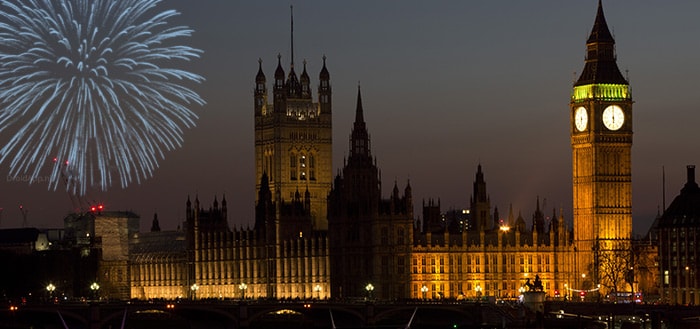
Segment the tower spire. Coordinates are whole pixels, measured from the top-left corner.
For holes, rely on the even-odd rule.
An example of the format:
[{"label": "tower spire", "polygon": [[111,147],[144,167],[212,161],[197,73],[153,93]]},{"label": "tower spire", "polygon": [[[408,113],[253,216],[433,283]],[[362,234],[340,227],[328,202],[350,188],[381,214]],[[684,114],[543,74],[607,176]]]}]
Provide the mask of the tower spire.
[{"label": "tower spire", "polygon": [[615,46],[615,41],[608,27],[605,17],[602,5],[602,0],[599,0],[598,5],[597,12],[593,27],[586,43],[587,47],[587,51],[584,68],[575,86],[585,85],[599,83],[605,83],[627,85],[627,81],[620,71],[616,63]]},{"label": "tower spire", "polygon": [[355,124],[364,124],[363,111],[361,96],[361,88],[359,82],[358,83],[358,87],[357,104],[356,109]]},{"label": "tower spire", "polygon": [[355,120],[351,135],[351,152],[350,157],[353,158],[359,157],[368,159],[371,157],[369,141],[369,135],[364,120],[360,86],[358,85],[358,91]]}]

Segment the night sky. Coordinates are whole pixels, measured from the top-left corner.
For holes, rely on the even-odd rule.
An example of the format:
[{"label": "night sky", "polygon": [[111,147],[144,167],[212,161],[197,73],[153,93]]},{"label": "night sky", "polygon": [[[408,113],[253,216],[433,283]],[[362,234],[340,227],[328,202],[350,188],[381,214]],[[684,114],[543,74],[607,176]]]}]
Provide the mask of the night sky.
[{"label": "night sky", "polygon": [[[529,221],[539,195],[547,216],[563,207],[565,218],[571,222],[572,195],[569,97],[574,80],[583,68],[586,40],[593,24],[598,1],[504,1],[306,1],[294,4],[294,57],[298,68],[305,59],[316,99],[319,73],[325,54],[333,88],[334,172],[341,168],[348,150],[358,82],[361,86],[365,118],[371,135],[372,149],[381,170],[385,198],[396,181],[402,189],[410,179],[417,215],[423,200],[440,198],[443,210],[468,207],[477,164],[483,167],[491,202],[505,218],[510,204]],[[185,219],[185,201],[198,195],[204,206],[226,194],[230,226],[252,226],[254,201],[253,87],[260,57],[270,90],[278,52],[288,73],[290,57],[290,1],[164,0],[158,7],[182,12],[172,23],[193,27],[194,36],[181,42],[205,51],[201,59],[182,67],[205,77],[207,82],[193,87],[208,104],[194,109],[200,117],[195,128],[186,131],[184,147],[168,153],[151,179],[123,190],[117,186],[106,192],[90,191],[84,199],[103,202],[108,210],[132,210],[141,215],[144,230],[157,211],[162,229],[174,229]],[[686,164],[699,164],[700,94],[697,90],[700,74],[699,1],[604,0],[605,17],[616,40],[618,67],[629,77],[634,103],[633,186],[633,222],[635,233],[645,233],[662,204],[662,167],[666,173],[666,206],[677,195],[685,181]],[[0,183],[0,205],[3,209],[0,228],[21,226],[20,203],[28,210],[28,225],[40,227],[63,227],[63,217],[72,210],[71,198],[65,191],[47,191],[46,185],[3,179]],[[5,176],[9,165],[2,163],[0,169]]]}]

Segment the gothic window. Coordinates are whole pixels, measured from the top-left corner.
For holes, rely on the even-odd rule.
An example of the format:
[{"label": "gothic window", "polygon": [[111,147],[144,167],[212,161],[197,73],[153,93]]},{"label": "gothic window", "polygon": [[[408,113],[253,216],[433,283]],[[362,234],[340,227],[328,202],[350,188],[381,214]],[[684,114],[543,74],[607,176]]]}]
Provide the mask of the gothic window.
[{"label": "gothic window", "polygon": [[405,270],[405,258],[403,257],[398,257],[397,262],[397,270],[398,274],[404,274]]},{"label": "gothic window", "polygon": [[439,273],[445,273],[444,268],[444,257],[441,256],[439,260],[439,265],[440,265],[439,269]]},{"label": "gothic window", "polygon": [[296,180],[297,178],[297,172],[296,168],[297,164],[297,158],[295,154],[293,152],[290,156],[290,179],[292,180]]},{"label": "gothic window", "polygon": [[404,244],[404,229],[402,228],[398,228],[397,231],[397,244],[401,245]]},{"label": "gothic window", "polygon": [[381,245],[388,245],[388,228],[382,226],[380,236],[381,234]]},{"label": "gothic window", "polygon": [[309,169],[310,167],[309,174],[309,179],[312,180],[316,180],[315,173],[315,159],[314,155],[310,154],[309,157]]},{"label": "gothic window", "polygon": [[430,269],[431,267],[431,273],[436,273],[436,265],[435,258],[431,258],[431,264]]},{"label": "gothic window", "polygon": [[417,258],[413,258],[413,273],[416,274],[418,273],[418,260]]},{"label": "gothic window", "polygon": [[426,268],[426,259],[427,258],[423,257],[422,256],[421,263],[422,268],[421,273],[427,273]]}]

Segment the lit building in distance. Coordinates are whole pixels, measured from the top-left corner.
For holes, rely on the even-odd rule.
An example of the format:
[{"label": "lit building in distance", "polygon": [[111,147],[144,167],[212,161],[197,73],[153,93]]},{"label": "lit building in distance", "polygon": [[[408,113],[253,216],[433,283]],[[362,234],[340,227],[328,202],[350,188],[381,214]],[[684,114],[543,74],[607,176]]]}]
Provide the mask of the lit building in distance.
[{"label": "lit building in distance", "polygon": [[698,265],[700,254],[698,250],[700,237],[700,188],[695,179],[695,166],[687,166],[687,181],[678,195],[674,199],[658,221],[657,231],[659,242],[659,253],[661,281],[660,290],[662,301],[673,304],[696,305],[700,304],[700,269]]},{"label": "lit building in distance", "polygon": [[471,216],[475,217],[476,228],[463,230],[456,223],[441,220],[439,204],[431,200],[423,206],[423,216],[422,229],[415,231],[411,257],[411,281],[409,297],[419,299],[436,299],[451,298],[456,299],[485,297],[500,298],[517,298],[526,288],[525,283],[539,277],[548,296],[554,298],[579,298],[581,292],[585,294],[590,291],[578,289],[572,284],[577,281],[573,265],[574,254],[571,230],[567,227],[562,213],[548,217],[541,211],[538,199],[536,212],[528,223],[520,214],[515,218],[511,207],[507,218],[501,218],[496,207],[491,213],[483,170],[479,164],[475,177]]},{"label": "lit building in distance", "polygon": [[297,77],[294,64],[293,38],[290,68],[287,78],[281,64],[281,56],[278,55],[278,64],[275,72],[271,103],[268,103],[268,92],[261,60],[255,81],[254,98],[256,182],[256,191],[260,191],[263,174],[267,175],[274,202],[290,201],[300,191],[309,191],[311,203],[311,212],[314,230],[327,230],[326,209],[326,198],[331,187],[332,173],[332,108],[330,76],[323,57],[323,66],[319,74],[319,83],[317,101],[313,99],[310,79],[304,62],[301,75]]}]

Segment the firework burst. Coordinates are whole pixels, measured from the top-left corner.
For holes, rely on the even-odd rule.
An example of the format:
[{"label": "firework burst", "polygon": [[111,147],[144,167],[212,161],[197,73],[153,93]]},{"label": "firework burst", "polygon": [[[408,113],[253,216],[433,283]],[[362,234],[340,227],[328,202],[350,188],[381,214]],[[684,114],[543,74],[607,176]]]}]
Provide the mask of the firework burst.
[{"label": "firework burst", "polygon": [[62,180],[67,180],[66,188],[72,193],[83,194],[89,186],[105,190],[117,182],[123,187],[151,176],[166,152],[182,145],[183,128],[193,127],[197,116],[188,107],[205,104],[201,97],[185,85],[200,83],[204,80],[201,76],[173,67],[176,62],[189,61],[200,56],[202,51],[177,43],[177,39],[190,36],[193,30],[182,26],[169,26],[168,20],[179,14],[174,10],[158,11],[155,7],[161,0],[0,0],[0,136],[5,144],[0,150],[0,162],[9,164],[9,177],[24,176],[29,182],[48,181],[50,189],[56,189]]}]

